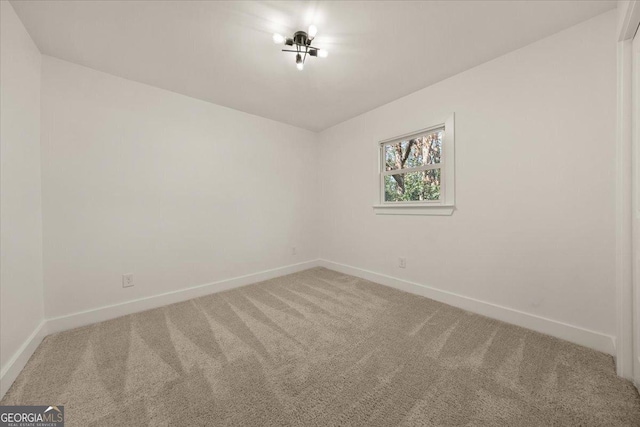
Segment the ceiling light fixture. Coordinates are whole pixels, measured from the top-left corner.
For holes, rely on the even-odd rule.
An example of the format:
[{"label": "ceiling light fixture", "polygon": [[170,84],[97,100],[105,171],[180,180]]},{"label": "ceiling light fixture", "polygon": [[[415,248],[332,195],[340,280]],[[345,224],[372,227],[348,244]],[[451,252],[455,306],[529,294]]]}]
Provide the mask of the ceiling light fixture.
[{"label": "ceiling light fixture", "polygon": [[286,38],[279,34],[274,34],[273,39],[274,43],[279,44],[283,43],[287,46],[291,46],[293,49],[282,49],[283,52],[289,52],[296,53],[296,65],[297,69],[302,71],[304,68],[304,64],[307,56],[326,58],[329,52],[324,49],[320,49],[311,45],[317,33],[317,29],[315,25],[311,25],[308,30],[308,32],[302,31],[295,32],[292,38]]}]

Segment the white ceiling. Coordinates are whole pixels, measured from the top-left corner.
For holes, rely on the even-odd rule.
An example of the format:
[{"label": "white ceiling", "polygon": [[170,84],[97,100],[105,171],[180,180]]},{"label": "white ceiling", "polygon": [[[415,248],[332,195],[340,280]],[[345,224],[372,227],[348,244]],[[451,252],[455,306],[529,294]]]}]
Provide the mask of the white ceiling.
[{"label": "white ceiling", "polygon": [[[319,131],[611,9],[615,8],[615,1],[516,1],[348,2],[246,2],[166,1],[12,1],[13,6],[42,53],[119,76],[308,129]],[[272,40],[273,31],[288,35],[315,22],[319,30],[315,45],[330,50],[329,58],[309,58],[303,72],[297,71],[293,54],[282,53]]]}]

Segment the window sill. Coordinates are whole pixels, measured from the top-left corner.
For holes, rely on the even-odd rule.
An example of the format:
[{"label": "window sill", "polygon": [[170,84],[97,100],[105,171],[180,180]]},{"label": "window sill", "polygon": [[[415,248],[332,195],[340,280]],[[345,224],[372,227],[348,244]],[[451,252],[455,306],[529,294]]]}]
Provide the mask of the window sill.
[{"label": "window sill", "polygon": [[376,215],[421,215],[444,216],[451,216],[455,208],[453,205],[405,205],[401,206],[383,205],[374,205],[373,208]]}]

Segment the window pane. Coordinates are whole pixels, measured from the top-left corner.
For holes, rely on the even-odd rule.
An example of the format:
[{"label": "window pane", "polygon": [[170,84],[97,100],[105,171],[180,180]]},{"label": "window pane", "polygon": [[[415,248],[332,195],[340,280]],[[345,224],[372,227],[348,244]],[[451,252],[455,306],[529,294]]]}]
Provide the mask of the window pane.
[{"label": "window pane", "polygon": [[385,169],[386,171],[418,167],[426,165],[440,164],[442,144],[443,131],[439,131],[413,139],[390,144],[384,146],[384,151]]},{"label": "window pane", "polygon": [[441,177],[441,169],[431,169],[433,170],[422,171],[402,174],[388,175],[384,176],[385,182],[385,201],[389,202],[412,201],[431,201],[440,199]]}]

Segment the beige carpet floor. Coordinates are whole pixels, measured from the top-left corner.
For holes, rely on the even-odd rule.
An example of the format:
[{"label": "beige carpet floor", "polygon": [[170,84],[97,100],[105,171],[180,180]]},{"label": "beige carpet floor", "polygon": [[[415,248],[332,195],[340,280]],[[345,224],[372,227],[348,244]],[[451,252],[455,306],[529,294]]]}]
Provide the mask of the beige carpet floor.
[{"label": "beige carpet floor", "polygon": [[423,298],[322,268],[315,269],[53,335],[46,338],[0,404],[64,405],[68,426],[206,425],[277,426],[300,425],[319,426],[342,425],[382,426],[405,425],[436,426],[481,425],[528,426],[640,426],[640,398],[632,384],[615,376],[613,358],[604,354]]}]

